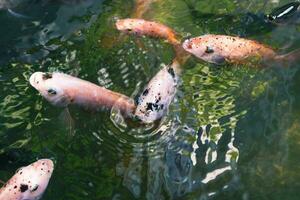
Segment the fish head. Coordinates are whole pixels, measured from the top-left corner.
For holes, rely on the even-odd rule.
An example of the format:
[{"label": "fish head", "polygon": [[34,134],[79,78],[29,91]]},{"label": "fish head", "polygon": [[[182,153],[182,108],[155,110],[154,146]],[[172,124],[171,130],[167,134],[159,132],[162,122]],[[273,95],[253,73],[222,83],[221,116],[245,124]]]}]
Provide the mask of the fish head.
[{"label": "fish head", "polygon": [[205,48],[204,47],[201,43],[201,39],[200,38],[194,39],[196,38],[189,38],[191,39],[186,39],[183,43],[182,45],[183,49],[192,54],[196,55],[197,57],[199,56],[203,56],[205,52]]},{"label": "fish head", "polygon": [[211,40],[203,39],[200,37],[196,37],[198,38],[193,38],[185,40],[182,45],[182,46],[184,49],[186,51],[192,54],[198,58],[205,61],[216,64],[224,64],[225,60],[225,59],[220,53],[218,49],[213,42],[210,42],[214,40]]},{"label": "fish head", "polygon": [[63,87],[63,80],[58,80],[59,73],[52,73],[34,72],[29,79],[30,84],[37,90],[40,92],[40,93],[47,101],[56,106],[63,107],[65,107],[70,104],[71,100],[71,99],[67,94]]},{"label": "fish head", "polygon": [[16,173],[15,177],[14,175],[15,180],[13,181],[16,185],[15,188],[20,193],[22,197],[21,199],[24,200],[35,200],[40,199],[47,187],[50,179],[52,175],[54,169],[54,165],[52,160],[48,159],[41,159],[25,167],[20,168]]},{"label": "fish head", "polygon": [[120,31],[127,33],[135,33],[135,32],[137,28],[137,22],[138,24],[140,20],[128,19],[120,19],[116,21],[116,28]]}]

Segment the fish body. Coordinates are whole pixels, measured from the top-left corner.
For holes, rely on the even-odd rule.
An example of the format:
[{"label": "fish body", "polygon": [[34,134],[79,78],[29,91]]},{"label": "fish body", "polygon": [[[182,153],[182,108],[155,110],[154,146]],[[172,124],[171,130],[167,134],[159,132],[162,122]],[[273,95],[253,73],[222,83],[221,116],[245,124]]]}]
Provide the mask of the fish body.
[{"label": "fish body", "polygon": [[147,21],[143,19],[129,18],[126,19],[123,19],[117,20],[116,24],[116,28],[120,31],[131,34],[135,34],[141,36],[146,35],[148,36],[161,38],[166,40],[170,43],[174,45],[178,45],[181,42],[177,39],[175,31],[165,25],[164,25],[160,23],[151,21]]},{"label": "fish body", "polygon": [[16,173],[0,190],[0,200],[37,200],[41,198],[43,194],[46,189],[54,169],[54,165],[52,161],[48,159],[41,159],[25,167],[19,169]]},{"label": "fish body", "polygon": [[164,66],[150,81],[144,89],[142,93],[139,97],[137,107],[134,115],[144,123],[151,123],[162,118],[167,112],[168,108],[174,97],[176,93],[179,78],[177,73],[178,65],[180,65],[176,62],[169,66]]},{"label": "fish body", "polygon": [[216,64],[222,64],[226,62],[233,63],[242,63],[249,60],[254,59],[261,59],[266,60],[275,58],[277,56],[274,50],[271,48],[258,42],[238,37],[223,35],[217,35],[209,34],[189,39],[184,41],[182,47],[188,52],[205,61]]},{"label": "fish body", "polygon": [[130,98],[118,93],[109,90],[87,81],[66,74],[60,73],[50,73],[36,72],[30,76],[29,82],[32,86],[40,92],[40,93],[47,101],[56,106],[62,107],[66,107],[69,105],[77,105],[84,108],[88,110],[95,110],[110,109],[115,106],[117,108],[124,114],[128,114],[132,113],[135,109],[135,105]]}]

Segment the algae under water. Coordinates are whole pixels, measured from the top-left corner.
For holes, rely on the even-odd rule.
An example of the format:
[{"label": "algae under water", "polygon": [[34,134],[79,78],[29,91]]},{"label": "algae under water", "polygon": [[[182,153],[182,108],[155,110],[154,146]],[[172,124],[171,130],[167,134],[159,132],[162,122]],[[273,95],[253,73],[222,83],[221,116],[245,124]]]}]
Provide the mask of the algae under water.
[{"label": "algae under water", "polygon": [[276,66],[216,66],[191,58],[185,65],[176,97],[170,107],[167,115],[157,129],[145,127],[126,127],[114,112],[89,113],[78,108],[69,108],[72,119],[66,118],[65,110],[50,105],[28,83],[29,76],[36,71],[59,71],[73,75],[135,98],[163,64],[169,64],[175,56],[172,47],[165,42],[157,39],[122,35],[114,28],[115,19],[140,15],[144,18],[167,24],[181,34],[183,38],[210,33],[236,35],[260,41],[273,47],[284,54],[300,47],[299,25],[293,24],[278,26],[266,23],[261,16],[288,1],[233,0],[154,0],[138,13],[134,1],[115,0],[45,1],[23,1],[12,9],[28,18],[19,18],[4,10],[0,10],[1,29],[0,34],[0,180],[7,181],[19,167],[24,166],[39,158],[52,158],[55,162],[55,171],[42,200],[87,199],[91,200],[110,199],[252,199],[297,199],[300,194],[300,158],[297,154],[300,149],[300,79],[299,62],[288,67]]}]

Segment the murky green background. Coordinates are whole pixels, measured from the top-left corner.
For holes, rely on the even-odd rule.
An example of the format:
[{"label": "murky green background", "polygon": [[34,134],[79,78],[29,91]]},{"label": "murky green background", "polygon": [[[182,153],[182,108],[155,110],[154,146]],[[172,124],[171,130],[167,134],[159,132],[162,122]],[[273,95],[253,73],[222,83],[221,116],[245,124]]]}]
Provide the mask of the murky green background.
[{"label": "murky green background", "polygon": [[[147,82],[160,69],[161,65],[170,63],[174,55],[172,47],[163,41],[122,35],[114,27],[115,19],[136,16],[135,2],[131,0],[33,1],[16,1],[10,9],[27,17],[22,18],[11,15],[4,7],[0,12],[0,180],[7,181],[19,167],[27,165],[39,158],[52,158],[55,162],[55,170],[43,200],[150,199],[234,199],[253,200],[274,199],[297,200],[300,194],[300,103],[300,64],[274,65],[267,63],[257,66],[240,66],[230,65],[219,67],[191,58],[185,65],[177,95],[161,125],[155,130],[144,127],[132,128],[121,125],[114,112],[89,113],[78,108],[70,108],[71,120],[66,120],[65,110],[49,105],[28,83],[29,76],[36,71],[62,71],[135,98]],[[257,40],[272,46],[283,54],[300,47],[299,25],[276,26],[265,23],[262,16],[274,8],[289,1],[236,0],[155,0],[143,13],[144,18],[162,22],[173,28],[184,37],[196,36],[208,33],[237,35]]]}]

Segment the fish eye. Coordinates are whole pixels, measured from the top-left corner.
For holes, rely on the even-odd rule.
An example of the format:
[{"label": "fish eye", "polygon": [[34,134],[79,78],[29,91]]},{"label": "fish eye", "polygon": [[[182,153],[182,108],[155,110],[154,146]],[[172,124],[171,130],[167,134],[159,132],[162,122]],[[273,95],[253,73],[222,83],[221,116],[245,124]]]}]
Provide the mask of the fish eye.
[{"label": "fish eye", "polygon": [[17,173],[23,169],[25,167],[22,167],[18,169],[17,168],[16,173]]},{"label": "fish eye", "polygon": [[58,93],[53,89],[51,88],[47,90],[48,94],[52,95],[56,95]]},{"label": "fish eye", "polygon": [[40,185],[35,185],[31,190],[31,192],[33,192],[37,190],[39,186]]},{"label": "fish eye", "polygon": [[205,51],[205,53],[209,54],[214,52],[214,50],[210,47],[208,45]]}]

